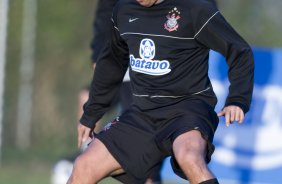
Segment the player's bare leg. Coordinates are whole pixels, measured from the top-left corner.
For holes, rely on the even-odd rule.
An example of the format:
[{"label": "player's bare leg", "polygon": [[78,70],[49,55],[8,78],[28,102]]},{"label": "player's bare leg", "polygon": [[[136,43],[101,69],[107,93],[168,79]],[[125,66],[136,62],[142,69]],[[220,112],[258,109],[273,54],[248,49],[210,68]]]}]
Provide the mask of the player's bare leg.
[{"label": "player's bare leg", "polygon": [[94,139],[85,152],[80,155],[75,161],[73,170],[71,175],[67,184],[94,184],[98,182],[105,177],[110,175],[111,174],[119,174],[123,172],[123,171],[120,165],[113,157],[101,141],[97,139]]},{"label": "player's bare leg", "polygon": [[205,159],[207,144],[205,140],[202,137],[200,132],[195,130],[192,130],[181,135],[176,138],[173,144],[173,151],[176,159],[181,168],[186,176],[188,177],[191,184],[196,184],[215,178],[213,174],[211,173],[206,164]]}]

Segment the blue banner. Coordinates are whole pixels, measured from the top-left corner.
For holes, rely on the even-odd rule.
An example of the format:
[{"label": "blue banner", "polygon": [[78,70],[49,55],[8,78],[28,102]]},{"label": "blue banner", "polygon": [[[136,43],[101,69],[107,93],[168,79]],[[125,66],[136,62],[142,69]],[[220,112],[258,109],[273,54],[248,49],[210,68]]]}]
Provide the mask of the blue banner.
[{"label": "blue banner", "polygon": [[[216,149],[212,157],[212,162],[208,165],[222,183],[251,184],[282,184],[282,91],[282,49],[254,48],[255,64],[255,82],[253,98],[251,107],[245,118],[245,122],[241,125],[235,124],[229,127],[225,127],[224,119],[222,118],[214,138],[214,142]],[[215,52],[211,52],[209,74],[216,94],[218,98],[218,103],[216,109],[217,113],[223,107],[228,90],[227,64],[224,57]],[[184,179],[183,181],[173,174],[167,159],[162,172],[163,179],[180,183],[184,183]]]}]

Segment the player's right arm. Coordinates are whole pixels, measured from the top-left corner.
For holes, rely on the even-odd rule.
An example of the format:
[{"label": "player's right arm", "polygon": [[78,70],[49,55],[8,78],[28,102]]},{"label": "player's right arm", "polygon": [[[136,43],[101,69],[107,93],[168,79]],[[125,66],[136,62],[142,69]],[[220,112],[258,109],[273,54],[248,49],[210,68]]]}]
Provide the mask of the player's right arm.
[{"label": "player's right arm", "polygon": [[122,82],[128,66],[129,57],[127,44],[124,41],[120,36],[117,26],[113,25],[111,36],[112,38],[107,43],[102,52],[99,56],[96,65],[95,71],[92,82],[88,101],[84,104],[84,112],[80,120],[80,124],[78,126],[78,145],[80,145],[89,135],[95,127],[95,123],[100,119],[109,108],[111,103],[113,99],[117,93],[120,86]]}]

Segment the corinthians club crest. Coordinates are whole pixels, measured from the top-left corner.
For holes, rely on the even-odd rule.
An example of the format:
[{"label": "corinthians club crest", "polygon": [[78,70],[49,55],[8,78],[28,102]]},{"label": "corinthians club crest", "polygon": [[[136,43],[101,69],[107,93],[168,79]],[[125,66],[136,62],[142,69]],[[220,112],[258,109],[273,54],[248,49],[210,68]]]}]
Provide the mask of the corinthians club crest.
[{"label": "corinthians club crest", "polygon": [[170,11],[166,17],[167,17],[167,20],[164,25],[164,29],[165,29],[170,32],[174,31],[178,31],[177,30],[179,26],[177,20],[181,18],[180,16],[180,12],[178,11],[176,7],[174,9]]}]

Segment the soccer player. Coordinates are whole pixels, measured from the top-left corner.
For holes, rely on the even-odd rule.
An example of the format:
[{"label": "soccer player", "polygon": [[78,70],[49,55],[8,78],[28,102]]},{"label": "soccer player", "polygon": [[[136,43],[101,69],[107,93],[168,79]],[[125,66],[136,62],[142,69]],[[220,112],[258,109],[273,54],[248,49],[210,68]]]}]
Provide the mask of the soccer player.
[{"label": "soccer player", "polygon": [[[144,183],[151,170],[157,166],[165,157],[171,156],[171,163],[175,173],[181,177],[187,179],[193,184],[214,184],[219,183],[206,164],[210,161],[214,148],[212,142],[218,123],[218,116],[224,116],[227,127],[234,122],[243,123],[245,113],[249,110],[252,96],[254,67],[253,55],[250,47],[234,30],[223,17],[216,7],[214,0],[119,0],[114,9],[113,16],[113,28],[111,41],[107,44],[98,60],[90,92],[90,97],[84,108],[84,113],[78,126],[78,146],[92,133],[96,123],[108,109],[110,103],[121,85],[124,75],[129,65],[133,98],[133,104],[129,109],[106,126],[103,131],[97,134],[85,152],[76,159],[71,177],[69,179],[68,184],[91,184],[96,183],[105,177],[111,175],[122,181],[126,178],[127,183],[138,184]],[[208,61],[210,48],[225,55],[229,67],[228,74],[230,82],[229,93],[222,111],[217,114],[214,110],[217,100],[208,76]]]},{"label": "soccer player", "polygon": [[[111,35],[111,29],[112,23],[111,19],[113,8],[117,1],[118,0],[99,0],[97,4],[96,14],[93,26],[94,36],[91,44],[92,54],[92,66],[95,73],[96,62],[103,48],[108,41],[110,41]],[[128,73],[126,73],[121,86],[119,93],[113,103],[111,108],[117,108],[119,112],[117,113],[123,112],[131,105],[132,101],[132,94],[130,84],[130,79]],[[162,162],[159,166],[153,169],[148,178],[145,184],[161,184],[161,179],[160,174]],[[79,118],[83,114],[82,109],[83,104],[88,100],[89,92],[89,88],[84,88],[79,95],[79,105],[78,110]],[[94,127],[96,132],[100,130],[101,123],[97,123],[98,126]]]}]

